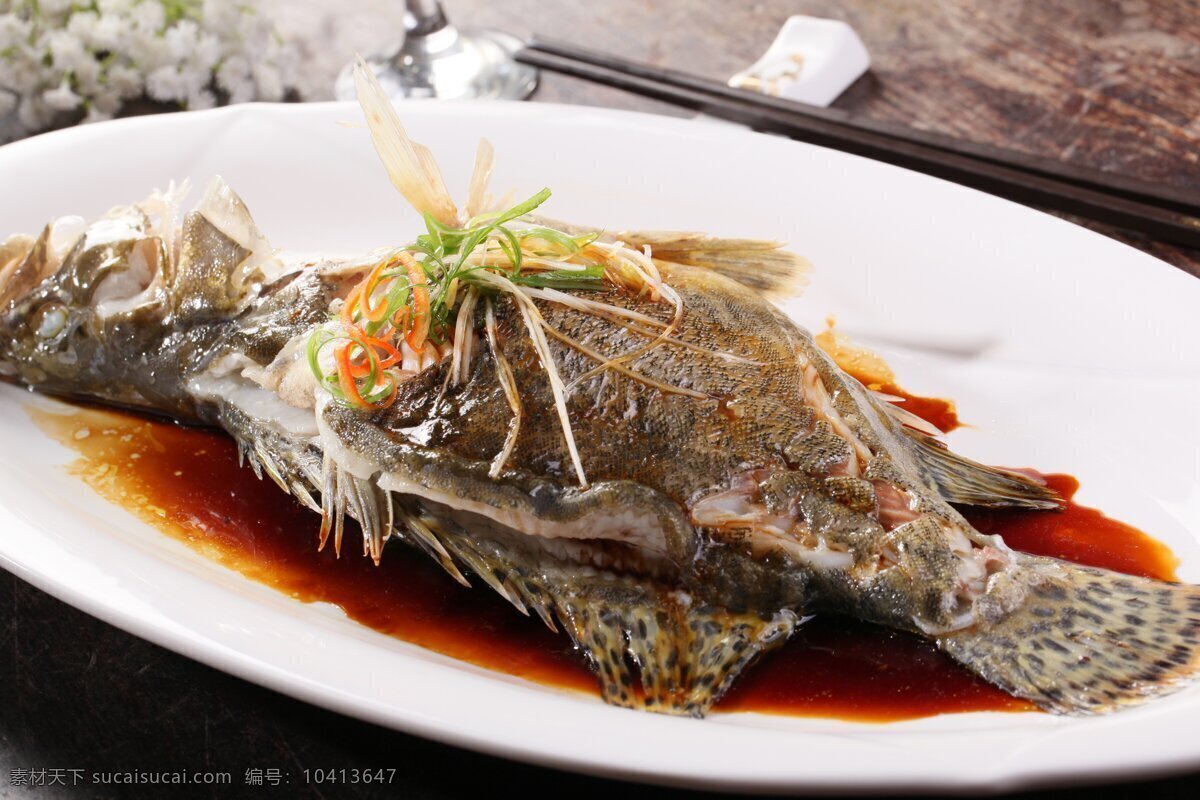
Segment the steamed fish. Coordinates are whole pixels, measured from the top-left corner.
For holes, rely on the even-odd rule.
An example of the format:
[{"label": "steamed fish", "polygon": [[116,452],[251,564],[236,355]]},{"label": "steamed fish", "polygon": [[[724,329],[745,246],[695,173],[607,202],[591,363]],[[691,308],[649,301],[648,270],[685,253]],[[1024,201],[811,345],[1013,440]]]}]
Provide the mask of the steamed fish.
[{"label": "steamed fish", "polygon": [[593,666],[608,703],[700,717],[753,660],[780,644],[811,614],[844,615],[921,634],[984,679],[1052,711],[1075,714],[1109,711],[1185,685],[1199,667],[1200,590],[1022,554],[970,527],[952,503],[1054,510],[1058,498],[1028,477],[978,464],[949,451],[927,426],[846,374],[763,294],[802,279],[803,262],[768,243],[660,233],[603,234],[533,218],[547,191],[508,208],[489,201],[490,146],[481,145],[467,203],[461,212],[449,197],[428,151],[408,138],[391,108],[361,73],[360,93],[374,142],[396,185],[425,218],[426,233],[404,247],[358,259],[284,265],[233,191],[218,180],[180,221],[180,192],[164,192],[93,222],[59,221],[34,238],[13,237],[0,250],[0,374],[36,390],[154,412],[227,430],[253,469],[322,515],[318,534],[341,551],[350,517],[361,530],[363,553],[378,560],[392,537],[423,550],[457,580],[482,583],[571,637]]}]

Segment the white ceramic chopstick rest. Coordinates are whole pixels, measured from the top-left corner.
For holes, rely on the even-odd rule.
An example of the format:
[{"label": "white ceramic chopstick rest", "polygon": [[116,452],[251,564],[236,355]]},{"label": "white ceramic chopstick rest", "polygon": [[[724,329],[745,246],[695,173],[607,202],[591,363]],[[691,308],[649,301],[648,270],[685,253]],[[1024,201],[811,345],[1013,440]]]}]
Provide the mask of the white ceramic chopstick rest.
[{"label": "white ceramic chopstick rest", "polygon": [[729,81],[730,86],[750,89],[812,105],[828,106],[870,67],[870,56],[855,30],[844,22],[801,15],[790,16],[772,44],[760,59],[749,68],[733,76]]}]

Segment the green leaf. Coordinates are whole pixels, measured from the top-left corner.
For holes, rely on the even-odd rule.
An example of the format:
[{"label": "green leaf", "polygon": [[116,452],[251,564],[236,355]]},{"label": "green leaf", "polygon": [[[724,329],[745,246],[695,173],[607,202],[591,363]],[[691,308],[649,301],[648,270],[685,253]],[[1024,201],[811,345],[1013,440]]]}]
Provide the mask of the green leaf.
[{"label": "green leaf", "polygon": [[584,234],[578,236],[572,237],[578,248],[581,250],[599,239],[603,235],[603,231],[595,231],[590,233]]},{"label": "green leaf", "polygon": [[603,287],[604,268],[598,264],[581,270],[558,270],[511,276],[511,280],[515,283],[532,287],[570,289],[598,289]]},{"label": "green leaf", "polygon": [[513,275],[519,275],[523,261],[523,255],[520,241],[516,235],[506,227],[501,226],[498,229],[503,238],[499,240],[499,244],[506,254],[512,266],[512,271]]},{"label": "green leaf", "polygon": [[502,213],[495,224],[500,225],[518,218],[531,212],[548,200],[551,195],[551,191],[547,187],[543,189],[522,203],[519,204]]},{"label": "green leaf", "polygon": [[576,253],[581,249],[581,245],[577,242],[576,238],[555,230],[543,227],[533,227],[521,231],[519,235],[523,243],[527,239],[535,238],[543,240],[557,246],[568,253],[572,254]]}]

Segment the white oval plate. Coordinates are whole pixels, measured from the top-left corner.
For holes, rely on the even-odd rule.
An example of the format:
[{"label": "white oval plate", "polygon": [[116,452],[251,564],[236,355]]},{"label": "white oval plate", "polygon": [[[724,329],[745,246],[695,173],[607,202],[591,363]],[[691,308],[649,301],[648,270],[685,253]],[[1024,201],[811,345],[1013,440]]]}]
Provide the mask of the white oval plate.
[{"label": "white oval plate", "polygon": [[[818,266],[814,286],[786,310],[811,328],[835,312],[843,330],[884,351],[912,390],[954,397],[970,426],[951,436],[955,448],[984,462],[1072,472],[1083,480],[1080,498],[1163,539],[1182,557],[1184,579],[1200,582],[1200,416],[1194,413],[1200,379],[1200,282],[1140,252],[1052,217],[957,186],[871,161],[723,126],[585,108],[522,104],[409,105],[402,112],[415,138],[432,146],[457,196],[464,192],[477,138],[490,137],[500,158],[492,186],[528,194],[546,185],[555,191],[547,215],[610,228],[677,228],[788,240]],[[1200,767],[1200,687],[1103,719],[1065,719],[1043,714],[959,714],[888,725],[731,713],[696,721],[609,708],[595,699],[498,675],[375,633],[319,606],[301,604],[216,565],[96,497],[61,469],[70,454],[41,436],[22,409],[30,396],[2,386],[0,403],[0,564],[56,596],[124,629],[249,680],[343,713],[458,745],[556,767],[687,786],[744,790],[991,790]],[[355,106],[331,105],[255,106],[137,119],[68,130],[0,148],[0,232],[35,231],[54,215],[95,215],[183,177],[200,186],[218,172],[243,196],[268,238],[288,252],[346,253],[408,239],[419,222],[390,186],[363,131],[335,123],[361,118]]]}]

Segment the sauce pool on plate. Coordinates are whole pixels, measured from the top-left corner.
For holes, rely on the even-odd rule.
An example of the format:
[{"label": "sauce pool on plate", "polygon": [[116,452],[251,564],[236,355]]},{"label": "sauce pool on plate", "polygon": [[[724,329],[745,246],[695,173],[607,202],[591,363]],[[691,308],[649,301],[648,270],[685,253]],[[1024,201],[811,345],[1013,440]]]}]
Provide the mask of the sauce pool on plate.
[{"label": "sauce pool on plate", "polygon": [[[107,410],[80,407],[63,414],[31,407],[32,418],[45,432],[79,454],[70,470],[106,499],[122,505],[145,521],[226,566],[304,602],[328,602],[343,608],[348,617],[372,629],[474,664],[552,686],[598,694],[593,675],[565,635],[552,633],[538,619],[524,617],[489,589],[461,587],[423,554],[404,546],[389,547],[380,567],[358,554],[356,537],[349,537],[340,560],[331,550],[317,551],[318,516],[238,463],[236,445],[224,434]],[[717,707],[720,711],[746,711],[873,721],[891,721],[959,711],[1032,710],[1031,705],[1006,694],[974,676],[919,637],[829,616],[805,623],[787,644],[747,671]],[[1174,579],[1175,560],[1169,549],[1136,529],[1069,501],[1079,484],[1067,475],[1044,476],[1069,503],[1062,513],[964,510],[970,522],[984,532],[1001,534],[1014,548],[1162,579]],[[908,396],[907,408],[946,430],[957,424],[951,403]]]}]

